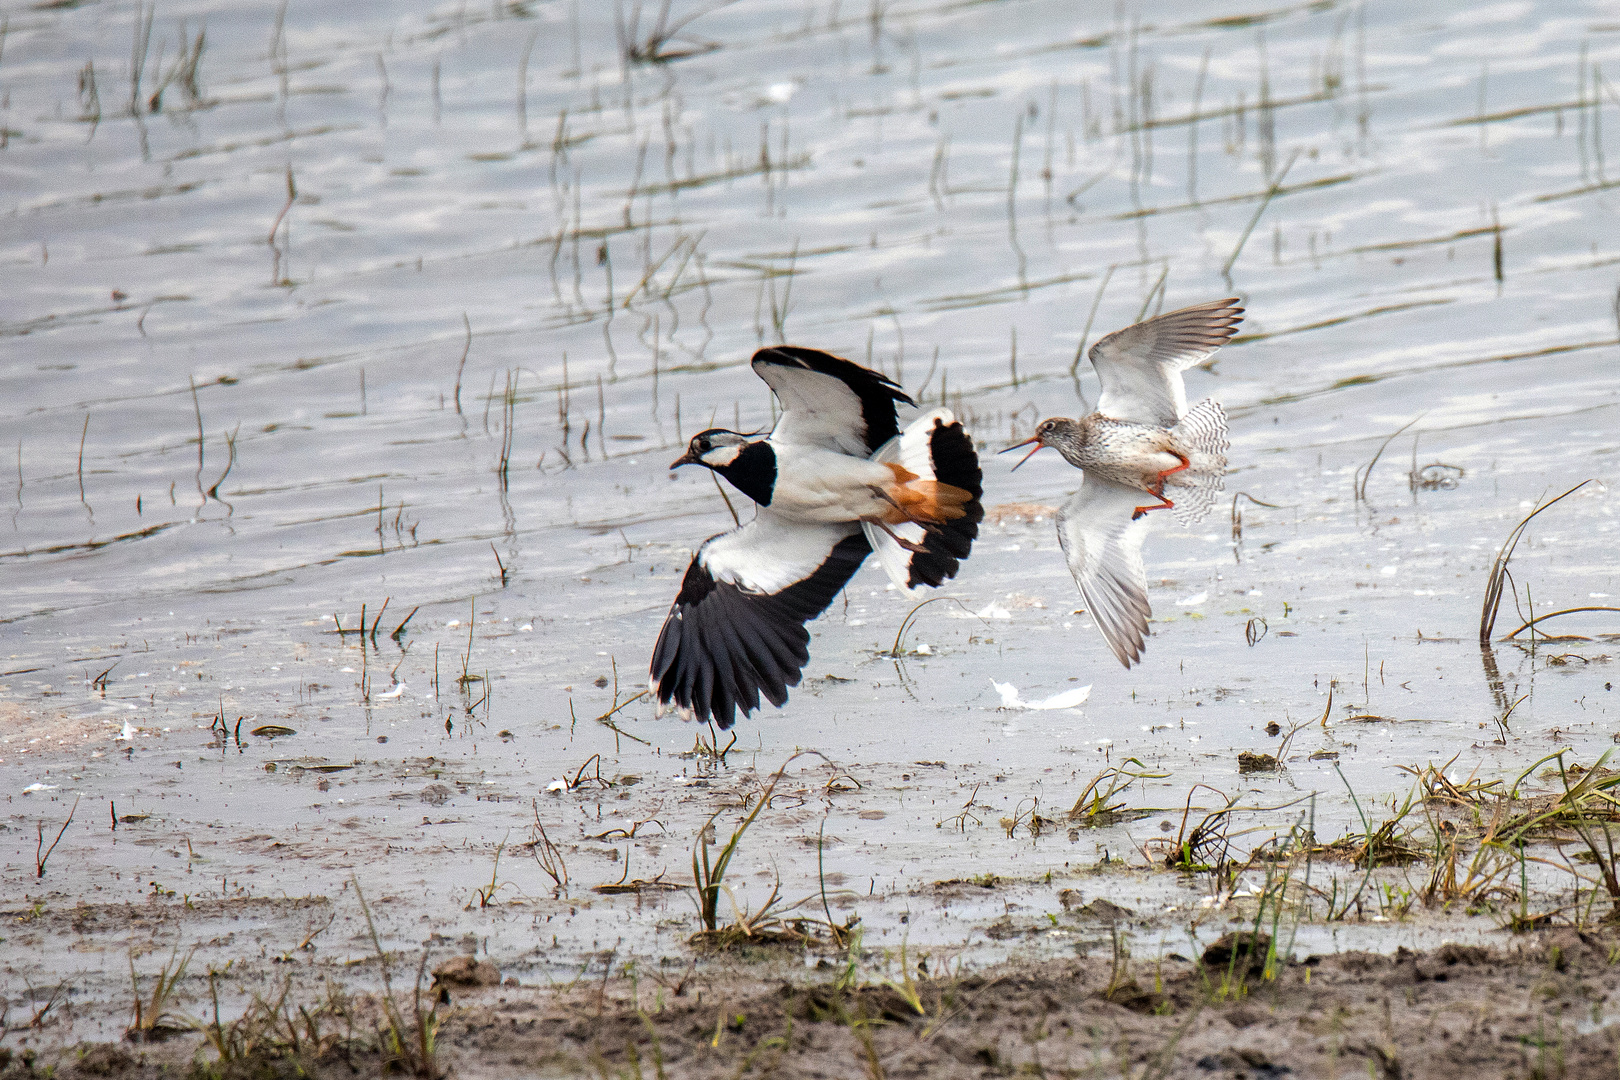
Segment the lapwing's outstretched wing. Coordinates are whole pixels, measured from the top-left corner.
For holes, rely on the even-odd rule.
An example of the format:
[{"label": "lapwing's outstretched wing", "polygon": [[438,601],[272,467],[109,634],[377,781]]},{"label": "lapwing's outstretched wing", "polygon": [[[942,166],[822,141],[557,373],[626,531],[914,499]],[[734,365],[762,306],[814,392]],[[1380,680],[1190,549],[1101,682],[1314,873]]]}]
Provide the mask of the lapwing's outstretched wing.
[{"label": "lapwing's outstretched wing", "polygon": [[1205,359],[1232,338],[1244,310],[1234,297],[1170,312],[1103,337],[1088,353],[1103,385],[1097,411],[1110,418],[1171,427],[1188,411],[1181,372]]},{"label": "lapwing's outstretched wing", "polygon": [[1086,607],[1113,653],[1128,668],[1141,657],[1150,613],[1141,548],[1149,524],[1146,517],[1133,521],[1133,514],[1146,498],[1142,491],[1085,475],[1080,489],[1062,506],[1057,519],[1058,535],[1070,569],[1086,603]]},{"label": "lapwing's outstretched wing", "polygon": [[857,522],[814,524],[783,522],[763,506],[752,523],[707,540],[690,564],[680,592],[663,626],[652,656],[650,687],[662,708],[671,704],[684,713],[729,729],[739,708],[745,715],[759,708],[761,694],[778,708],[787,701],[787,688],[797,684],[808,657],[809,634],[804,625],[823,611],[861,565],[871,549]]},{"label": "lapwing's outstretched wing", "polygon": [[864,458],[869,456],[899,433],[895,403],[915,404],[898,385],[876,371],[818,350],[786,345],[758,350],[751,361],[752,369],[771,387],[784,411],[770,437],[774,442],[820,447]]}]

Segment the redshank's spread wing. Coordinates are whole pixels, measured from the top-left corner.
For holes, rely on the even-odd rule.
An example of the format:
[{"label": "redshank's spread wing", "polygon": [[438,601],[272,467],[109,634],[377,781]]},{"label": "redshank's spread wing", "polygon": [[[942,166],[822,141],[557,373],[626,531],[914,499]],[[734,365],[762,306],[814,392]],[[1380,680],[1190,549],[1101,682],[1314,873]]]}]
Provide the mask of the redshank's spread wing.
[{"label": "redshank's spread wing", "polygon": [[650,669],[651,687],[661,708],[671,704],[703,721],[712,720],[724,729],[732,726],[735,710],[748,714],[759,707],[761,695],[779,707],[787,700],[787,688],[797,684],[808,657],[809,634],[804,625],[822,612],[860,566],[871,548],[854,521],[822,525],[784,522],[764,507],[753,522],[708,540],[694,557],[655,646]]},{"label": "redshank's spread wing", "polygon": [[779,346],[758,350],[751,361],[752,369],[771,387],[784,411],[770,437],[777,443],[820,447],[866,458],[899,433],[895,403],[915,404],[898,385],[876,371],[818,350],[794,346]]},{"label": "redshank's spread wing", "polygon": [[1137,324],[1104,337],[1088,353],[1103,385],[1097,411],[1108,417],[1170,427],[1187,411],[1182,371],[1202,361],[1227,342],[1244,312],[1234,297],[1178,310]]},{"label": "redshank's spread wing", "polygon": [[1128,668],[1140,658],[1148,628],[1149,605],[1140,547],[1149,525],[1147,518],[1132,521],[1134,511],[1146,498],[1141,491],[1086,475],[1079,490],[1061,508],[1057,521],[1058,534],[1071,571],[1093,619],[1113,653]]}]

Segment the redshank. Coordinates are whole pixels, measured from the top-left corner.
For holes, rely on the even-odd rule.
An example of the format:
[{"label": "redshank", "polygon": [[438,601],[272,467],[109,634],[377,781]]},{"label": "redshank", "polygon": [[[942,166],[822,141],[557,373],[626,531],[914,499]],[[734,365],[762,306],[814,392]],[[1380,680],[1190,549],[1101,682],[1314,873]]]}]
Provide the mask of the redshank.
[{"label": "redshank", "polygon": [[1234,297],[1182,309],[1120,330],[1097,341],[1088,354],[1103,386],[1096,411],[1080,419],[1054,418],[1041,421],[1032,437],[1006,450],[1036,444],[1019,465],[1043,447],[1052,447],[1083,473],[1081,485],[1060,510],[1056,528],[1071,571],[1095,623],[1115,656],[1128,668],[1140,659],[1151,613],[1141,552],[1150,510],[1169,509],[1186,526],[1203,519],[1224,487],[1228,441],[1225,411],[1211,398],[1187,408],[1182,371],[1208,358],[1232,337],[1244,311]]}]

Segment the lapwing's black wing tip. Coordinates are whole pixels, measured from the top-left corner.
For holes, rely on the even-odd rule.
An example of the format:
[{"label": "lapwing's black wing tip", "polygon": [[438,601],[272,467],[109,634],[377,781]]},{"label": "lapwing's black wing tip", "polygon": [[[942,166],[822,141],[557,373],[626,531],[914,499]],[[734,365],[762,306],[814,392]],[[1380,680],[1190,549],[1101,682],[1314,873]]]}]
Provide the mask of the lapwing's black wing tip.
[{"label": "lapwing's black wing tip", "polygon": [[661,707],[672,705],[702,722],[714,721],[722,730],[732,727],[737,710],[747,716],[760,707],[761,696],[779,708],[788,700],[788,687],[797,685],[809,656],[806,623],[821,613],[858,569],[871,549],[863,534],[857,532],[840,540],[813,573],[775,593],[750,593],[729,582],[715,580],[703,566],[701,550],[689,567],[681,590],[660,632],[651,663],[651,683]]},{"label": "lapwing's black wing tip", "polygon": [[968,557],[985,512],[982,503],[982,473],[973,441],[958,420],[948,424],[936,420],[929,436],[929,450],[935,476],[938,481],[967,491],[972,495],[972,500],[962,507],[965,515],[942,524],[925,526],[924,551],[913,554],[909,563],[910,575],[907,583],[912,589],[922,585],[937,587],[957,573],[961,561]]},{"label": "lapwing's black wing tip", "polygon": [[853,388],[864,385],[884,387],[894,400],[915,404],[897,383],[883,373],[818,349],[792,345],[766,346],[757,350],[751,361],[751,365],[768,364],[797,367],[838,378]]}]

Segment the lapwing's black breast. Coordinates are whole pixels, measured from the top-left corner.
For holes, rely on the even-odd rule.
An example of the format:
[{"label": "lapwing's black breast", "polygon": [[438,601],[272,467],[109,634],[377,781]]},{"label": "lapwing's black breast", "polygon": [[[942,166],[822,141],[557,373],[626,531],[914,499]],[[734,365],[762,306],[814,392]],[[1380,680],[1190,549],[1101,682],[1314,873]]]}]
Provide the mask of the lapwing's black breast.
[{"label": "lapwing's black breast", "polygon": [[777,465],[775,451],[765,440],[746,445],[733,461],[720,472],[737,489],[763,507],[770,505],[777,476]]}]

